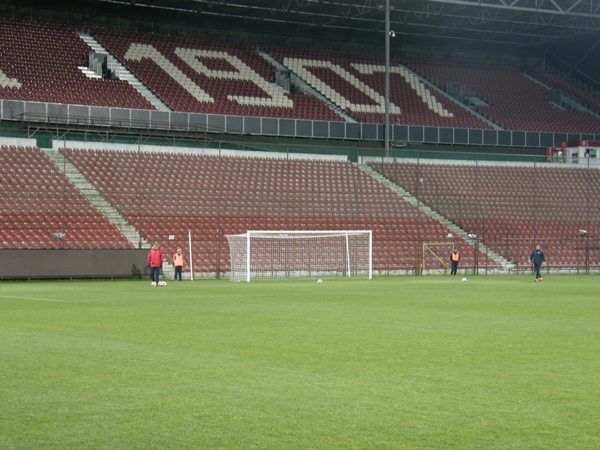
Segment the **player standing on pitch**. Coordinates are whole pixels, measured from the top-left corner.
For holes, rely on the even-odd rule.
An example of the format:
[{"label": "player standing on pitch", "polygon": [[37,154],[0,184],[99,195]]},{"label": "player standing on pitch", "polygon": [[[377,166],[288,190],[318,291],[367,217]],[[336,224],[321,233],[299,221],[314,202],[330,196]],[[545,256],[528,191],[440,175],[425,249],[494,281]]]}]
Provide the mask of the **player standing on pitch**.
[{"label": "player standing on pitch", "polygon": [[153,286],[159,286],[159,279],[164,257],[163,253],[159,246],[159,242],[155,242],[148,254],[147,258],[147,262],[151,269],[151,275]]},{"label": "player standing on pitch", "polygon": [[539,282],[543,281],[543,277],[541,275],[541,267],[543,263],[544,263],[546,259],[540,245],[536,245],[535,250],[531,253],[530,258],[530,263],[532,263],[534,267],[535,273],[535,282]]}]

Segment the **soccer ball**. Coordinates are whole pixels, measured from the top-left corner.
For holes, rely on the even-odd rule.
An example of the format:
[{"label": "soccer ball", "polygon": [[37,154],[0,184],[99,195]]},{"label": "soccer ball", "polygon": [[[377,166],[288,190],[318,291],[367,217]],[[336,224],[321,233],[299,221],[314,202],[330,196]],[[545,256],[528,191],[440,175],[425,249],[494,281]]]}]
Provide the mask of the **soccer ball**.
[{"label": "soccer ball", "polygon": [[157,285],[157,283],[153,281],[152,283],[151,281],[151,285],[152,287],[156,287]]},{"label": "soccer ball", "polygon": [[322,279],[318,279],[317,282],[317,284],[319,284],[323,283],[323,280]]},{"label": "soccer ball", "polygon": [[158,284],[158,286],[163,286],[163,287],[167,285],[168,284],[164,281],[159,281]]},{"label": "soccer ball", "polygon": [[463,283],[467,282],[467,278],[465,277],[464,276],[461,280],[462,284]]}]

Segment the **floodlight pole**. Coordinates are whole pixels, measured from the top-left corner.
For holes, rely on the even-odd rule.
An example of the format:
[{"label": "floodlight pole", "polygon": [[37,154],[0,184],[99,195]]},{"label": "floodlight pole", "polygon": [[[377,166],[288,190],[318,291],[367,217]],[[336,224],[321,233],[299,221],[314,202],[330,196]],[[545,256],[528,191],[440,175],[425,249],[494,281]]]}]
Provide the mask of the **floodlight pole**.
[{"label": "floodlight pole", "polygon": [[386,157],[390,156],[390,109],[389,104],[390,102],[389,98],[390,94],[390,0],[386,0],[385,9],[385,91],[384,95],[385,99],[385,123],[384,127],[385,137],[385,155]]}]

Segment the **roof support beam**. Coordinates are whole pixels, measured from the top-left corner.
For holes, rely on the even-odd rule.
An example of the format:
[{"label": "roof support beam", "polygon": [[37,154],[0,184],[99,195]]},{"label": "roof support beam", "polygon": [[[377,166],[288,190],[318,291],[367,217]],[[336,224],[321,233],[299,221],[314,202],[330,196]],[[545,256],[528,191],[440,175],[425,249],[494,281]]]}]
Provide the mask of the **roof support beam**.
[{"label": "roof support beam", "polygon": [[[503,45],[520,46],[535,46],[550,43],[557,39],[565,39],[600,32],[600,0],[390,0],[390,24],[397,33],[418,37],[425,35],[434,38],[481,42]],[[211,16],[260,22],[285,23],[295,26],[298,32],[319,28],[374,33],[381,33],[384,27],[384,0],[180,0],[176,2],[165,0],[137,0],[134,6],[192,13]],[[96,0],[100,2],[132,6],[131,0]]]},{"label": "roof support beam", "polygon": [[600,20],[600,13],[599,9],[600,3],[596,0],[562,0],[560,3],[555,0],[515,0],[508,2],[505,0],[479,0],[426,0],[430,2],[439,3],[477,8],[485,8],[529,13],[546,14],[588,18]]}]

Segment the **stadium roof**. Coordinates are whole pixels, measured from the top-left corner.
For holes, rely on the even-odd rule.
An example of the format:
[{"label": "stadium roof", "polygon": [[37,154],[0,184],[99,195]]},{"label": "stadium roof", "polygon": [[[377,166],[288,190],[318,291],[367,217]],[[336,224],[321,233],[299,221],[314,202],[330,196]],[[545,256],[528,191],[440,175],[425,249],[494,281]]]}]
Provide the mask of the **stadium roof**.
[{"label": "stadium roof", "polygon": [[[396,35],[440,39],[451,42],[484,43],[515,47],[547,45],[569,39],[600,33],[600,0],[390,0],[391,24]],[[384,0],[127,0],[96,0],[102,3],[119,4],[144,8],[194,13],[224,18],[292,26],[302,28],[336,29],[362,33],[381,33],[384,29]]]}]

